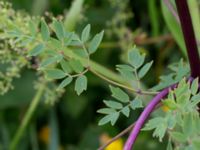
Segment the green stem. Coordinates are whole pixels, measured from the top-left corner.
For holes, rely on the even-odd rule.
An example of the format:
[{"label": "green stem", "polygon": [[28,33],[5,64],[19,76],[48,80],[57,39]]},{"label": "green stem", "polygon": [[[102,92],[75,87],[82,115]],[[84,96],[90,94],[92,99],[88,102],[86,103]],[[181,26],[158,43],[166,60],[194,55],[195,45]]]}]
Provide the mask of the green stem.
[{"label": "green stem", "polygon": [[81,12],[83,8],[83,6],[84,0],[74,0],[68,12],[65,17],[64,25],[67,30],[70,31],[74,30],[74,29],[76,26],[79,20],[80,20]]},{"label": "green stem", "polygon": [[112,84],[123,88],[133,92],[136,93],[144,95],[153,95],[157,94],[157,92],[149,91],[144,91],[139,89],[139,90],[133,88],[125,85],[123,84],[121,84],[117,82],[111,80],[107,78],[103,75],[102,74],[95,71],[91,69],[89,69],[91,72],[100,78]]},{"label": "green stem", "polygon": [[25,130],[33,115],[39,103],[45,87],[43,84],[38,90],[30,105],[30,106],[27,111],[25,115],[19,128],[14,136],[13,140],[11,142],[10,146],[10,150],[15,150],[19,142],[23,135]]},{"label": "green stem", "polygon": [[150,20],[151,25],[152,29],[152,36],[154,36],[154,37],[159,35],[159,27],[160,27],[159,23],[158,14],[158,10],[156,6],[156,2],[158,1],[155,0],[149,0],[148,3],[148,9]]},{"label": "green stem", "polygon": [[[106,77],[116,82],[122,83],[126,85],[130,85],[129,81],[125,80],[123,77],[116,73],[103,66],[102,65],[97,63],[97,62],[90,60],[89,63],[90,64],[89,67],[93,70],[99,73],[103,73],[105,77]],[[81,62],[84,67],[88,68],[88,58],[85,58],[81,57],[75,53],[70,49],[69,48],[65,48],[65,49],[66,50],[62,51],[65,56],[70,58],[77,59]],[[42,41],[37,39],[35,39],[38,43],[42,43]],[[25,37],[30,38],[30,36],[25,35]]]},{"label": "green stem", "polygon": [[[99,73],[103,73],[105,77],[106,77],[117,82],[122,83],[128,85],[130,85],[129,82],[119,75],[112,71],[97,63],[91,60],[90,61],[90,67],[89,65],[90,69],[91,69]],[[88,67],[88,60],[85,58],[79,56],[70,50],[71,49],[66,48],[64,51],[64,55],[66,56],[70,56],[70,58],[72,58],[80,60],[80,62],[84,65],[82,66]]]}]

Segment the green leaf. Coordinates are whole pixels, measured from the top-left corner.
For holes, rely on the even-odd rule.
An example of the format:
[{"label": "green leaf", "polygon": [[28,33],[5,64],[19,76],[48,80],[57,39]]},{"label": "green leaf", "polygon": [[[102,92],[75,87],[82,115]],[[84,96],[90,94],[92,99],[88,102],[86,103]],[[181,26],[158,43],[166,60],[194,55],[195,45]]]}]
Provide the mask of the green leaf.
[{"label": "green leaf", "polygon": [[45,71],[47,75],[48,78],[55,79],[60,79],[65,77],[66,75],[62,70],[58,69],[50,69]]},{"label": "green leaf", "polygon": [[78,95],[80,95],[83,91],[87,89],[87,77],[84,75],[82,75],[78,77],[75,82],[75,90]]},{"label": "green leaf", "polygon": [[50,55],[48,56],[53,56],[57,55],[57,51],[51,49],[47,49],[46,51],[45,49],[45,54]]},{"label": "green leaf", "polygon": [[193,118],[191,113],[186,113],[188,114],[183,115],[183,131],[184,135],[189,136],[187,137],[191,136],[191,135],[193,131]]},{"label": "green leaf", "polygon": [[116,112],[116,110],[111,108],[104,108],[100,109],[96,112],[103,114],[111,114]]},{"label": "green leaf", "polygon": [[139,71],[138,75],[140,79],[144,77],[151,67],[153,63],[153,61],[152,61],[148,63],[143,66]]},{"label": "green leaf", "polygon": [[175,82],[179,81],[188,76],[190,72],[189,66],[186,62],[184,65],[183,59],[181,59],[178,64],[177,69],[175,71],[176,77],[175,78]]},{"label": "green leaf", "polygon": [[73,49],[73,52],[77,55],[83,58],[87,58],[86,59],[88,58],[88,54],[87,53],[84,49],[78,48],[77,49]]},{"label": "green leaf", "polygon": [[142,102],[142,100],[137,97],[132,101],[131,100],[130,107],[134,110],[138,108],[142,108],[143,107]]},{"label": "green leaf", "polygon": [[73,79],[72,77],[68,77],[62,81],[59,86],[58,89],[64,88],[65,87],[71,83]]},{"label": "green leaf", "polygon": [[64,38],[65,34],[64,28],[62,23],[56,20],[53,21],[53,26],[57,37],[58,37],[59,40],[62,40]]},{"label": "green leaf", "polygon": [[12,30],[14,31],[8,31],[7,34],[11,37],[19,37],[23,36],[23,32],[19,31]]},{"label": "green leaf", "polygon": [[29,30],[32,36],[35,36],[37,32],[37,28],[35,23],[33,21],[29,21],[28,26],[29,26]]},{"label": "green leaf", "polygon": [[48,44],[50,48],[51,46],[51,49],[54,49],[59,51],[60,50],[64,47],[62,47],[62,42],[54,38],[50,37],[50,40],[48,40]]},{"label": "green leaf", "polygon": [[44,44],[39,44],[36,46],[31,50],[30,51],[28,55],[29,56],[36,56],[43,52],[45,47]]},{"label": "green leaf", "polygon": [[[199,0],[191,0],[187,2],[189,3],[188,4],[190,12],[191,17],[194,30],[196,41],[200,41],[200,27],[199,29],[200,23],[200,11],[198,5],[199,7],[198,3],[199,5]],[[200,48],[198,43],[198,49]]]},{"label": "green leaf", "polygon": [[128,80],[134,80],[135,78],[135,77],[132,72],[124,69],[118,68],[117,69],[124,78]]},{"label": "green leaf", "polygon": [[186,79],[185,78],[183,79],[179,82],[178,87],[174,90],[176,98],[176,100],[177,104],[182,106],[183,107],[187,104],[191,96],[190,88],[190,84],[186,82]]},{"label": "green leaf", "polygon": [[135,48],[131,50],[128,52],[128,61],[131,65],[137,69],[144,63],[145,56],[140,54],[139,50]]},{"label": "green leaf", "polygon": [[169,129],[173,129],[175,126],[177,122],[176,116],[174,115],[172,114],[174,113],[169,113],[169,115],[167,117],[167,125]]},{"label": "green leaf", "polygon": [[71,67],[69,63],[63,59],[60,63],[62,68],[64,71],[64,72],[68,73],[68,74],[72,72],[72,71]]},{"label": "green leaf", "polygon": [[127,106],[125,107],[120,111],[127,117],[129,117],[130,111],[129,107]]},{"label": "green leaf", "polygon": [[[71,33],[65,33],[69,35],[65,35],[64,42],[66,47],[67,46],[68,46],[72,43],[74,35],[74,32],[69,32]],[[67,36],[67,37],[66,38],[66,36]]]},{"label": "green leaf", "polygon": [[193,81],[191,87],[191,91],[194,96],[198,91],[199,83],[199,79],[197,78],[194,80]]},{"label": "green leaf", "polygon": [[89,23],[83,30],[81,36],[81,40],[82,42],[86,42],[89,38],[90,34],[91,26]]},{"label": "green leaf", "polygon": [[78,60],[73,59],[69,61],[69,63],[73,70],[77,73],[81,73],[84,69],[84,68],[80,61]]},{"label": "green leaf", "polygon": [[198,94],[193,96],[192,95],[191,101],[191,105],[192,107],[196,107],[196,106],[200,101],[200,94]]},{"label": "green leaf", "polygon": [[110,88],[112,93],[112,97],[113,97],[122,102],[129,102],[129,97],[124,91],[117,87],[114,87],[110,85]]},{"label": "green leaf", "polygon": [[63,58],[62,54],[58,54],[53,57],[50,57],[44,60],[40,65],[39,69],[42,69],[54,63],[59,62],[63,59]]},{"label": "green leaf", "polygon": [[99,122],[98,125],[100,126],[105,124],[111,121],[112,117],[110,113],[109,115],[104,116]]},{"label": "green leaf", "polygon": [[50,34],[49,29],[44,19],[41,21],[41,32],[42,38],[45,42],[46,41],[50,38]]},{"label": "green leaf", "polygon": [[170,99],[167,99],[161,102],[168,107],[170,108],[168,109],[175,110],[177,107],[177,105],[174,100]]},{"label": "green leaf", "polygon": [[159,137],[159,141],[162,141],[162,139],[164,136],[167,129],[167,125],[165,121],[165,118],[159,117],[155,117],[157,118],[154,118],[148,121],[148,123],[146,123],[145,128],[141,129],[144,131],[147,130],[151,130],[155,128],[154,132],[153,133],[153,137]]},{"label": "green leaf", "polygon": [[181,28],[179,24],[176,20],[175,18],[168,8],[164,2],[165,1],[161,1],[162,14],[163,14],[165,22],[166,22],[167,26],[169,29],[174,38],[179,46],[181,51],[182,51],[185,56],[187,56],[186,51],[185,43],[184,41],[183,34],[181,30]]},{"label": "green leaf", "polygon": [[198,133],[199,132],[200,124],[200,119],[198,113],[196,113],[198,114],[193,116],[193,122],[194,120],[193,125],[194,123],[193,128],[194,132]]},{"label": "green leaf", "polygon": [[111,122],[111,125],[114,125],[119,117],[119,112],[117,112],[107,115],[100,120],[98,124],[99,125],[103,125],[109,122]]},{"label": "green leaf", "polygon": [[160,142],[162,142],[162,140],[166,132],[167,128],[167,126],[163,123],[161,124],[157,127],[153,133],[153,137],[158,137]]},{"label": "green leaf", "polygon": [[95,52],[100,44],[102,40],[104,33],[104,31],[101,32],[95,35],[89,45],[88,52],[89,50],[89,54],[91,54]]},{"label": "green leaf", "polygon": [[26,38],[21,41],[20,45],[24,47],[28,45],[32,42],[33,42],[34,38],[30,37],[32,38]]},{"label": "green leaf", "polygon": [[177,63],[176,63],[173,65],[169,67],[169,68],[174,72],[167,75],[163,76],[160,77],[160,81],[161,80],[159,84],[154,87],[154,88],[152,89],[157,91],[167,87],[180,81],[185,77],[187,77],[189,74],[189,69],[188,65],[184,64],[182,59]]},{"label": "green leaf", "polygon": [[111,114],[111,125],[113,126],[116,122],[119,117],[119,112],[114,112],[116,113]]},{"label": "green leaf", "polygon": [[198,150],[200,146],[200,142],[199,139],[194,139],[193,141],[192,139],[192,144],[195,149],[196,150]]},{"label": "green leaf", "polygon": [[173,78],[174,75],[172,74],[168,74],[170,75],[164,75],[160,77],[160,80],[159,84],[153,87],[154,88],[152,89],[157,91],[169,86],[175,83],[175,82]]},{"label": "green leaf", "polygon": [[187,140],[187,135],[186,137],[183,133],[177,132],[173,131],[175,132],[171,132],[170,135],[172,138],[173,139],[179,142],[186,142]]},{"label": "green leaf", "polygon": [[158,127],[160,124],[161,126],[161,122],[162,124],[164,120],[162,117],[155,117],[157,118],[153,118],[148,121],[145,126],[142,130],[143,131],[151,130]]},{"label": "green leaf", "polygon": [[134,68],[132,66],[126,65],[122,64],[124,65],[116,65],[116,67],[127,71],[132,72],[134,71]]},{"label": "green leaf", "polygon": [[108,100],[110,101],[105,100],[103,101],[106,105],[107,106],[111,108],[118,109],[122,109],[123,107],[124,106],[120,103],[115,101]]}]

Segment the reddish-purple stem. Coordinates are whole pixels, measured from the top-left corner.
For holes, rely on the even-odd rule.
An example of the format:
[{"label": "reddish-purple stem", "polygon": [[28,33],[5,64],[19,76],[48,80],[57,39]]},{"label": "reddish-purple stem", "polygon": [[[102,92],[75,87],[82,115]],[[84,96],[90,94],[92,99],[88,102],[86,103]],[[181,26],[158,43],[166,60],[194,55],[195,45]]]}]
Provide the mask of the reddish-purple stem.
[{"label": "reddish-purple stem", "polygon": [[193,78],[200,77],[200,71],[199,66],[200,68],[200,62],[197,45],[195,38],[194,32],[192,24],[192,20],[191,19],[189,10],[187,2],[187,0],[175,0],[180,20],[183,33],[185,42],[187,48],[187,52],[189,60],[191,72],[191,75]]},{"label": "reddish-purple stem", "polygon": [[169,93],[169,89],[171,88],[167,88],[165,89],[155,96],[149,103],[143,111],[142,113],[136,122],[134,127],[128,139],[125,144],[124,149],[125,150],[131,150],[132,146],[134,143],[136,139],[138,134],[139,134],[140,130],[145,122],[146,120],[154,109],[155,109],[156,106],[161,100],[163,98]]},{"label": "reddish-purple stem", "polygon": [[[163,98],[165,98],[168,94],[171,88],[172,89],[173,89],[177,87],[177,84],[173,84],[175,85],[172,85],[166,88],[157,94],[149,103],[145,108],[142,113],[139,117],[135,124],[135,125],[132,131],[131,132],[131,133],[126,142],[124,148],[124,150],[131,150],[133,145],[134,144],[137,137],[142,127],[149,116],[154,110],[156,108],[157,104],[159,104]],[[192,82],[194,78],[190,77],[188,78],[188,82]]]},{"label": "reddish-purple stem", "polygon": [[[181,26],[183,33],[185,42],[187,49],[188,56],[191,70],[191,77],[196,78],[196,77],[200,77],[200,72],[199,65],[200,67],[200,62],[197,45],[196,42],[193,28],[189,10],[187,2],[187,0],[175,0],[180,20]],[[142,113],[139,118],[136,122],[135,126],[132,131],[128,139],[125,144],[124,149],[125,150],[131,150],[132,148],[132,146],[136,139],[143,125],[151,113],[155,108],[156,106],[161,100],[163,98],[169,93],[169,89],[172,88],[173,88],[177,85],[173,85],[163,90],[153,98],[150,102],[146,107]],[[166,0],[165,0],[165,2],[169,2]]]}]

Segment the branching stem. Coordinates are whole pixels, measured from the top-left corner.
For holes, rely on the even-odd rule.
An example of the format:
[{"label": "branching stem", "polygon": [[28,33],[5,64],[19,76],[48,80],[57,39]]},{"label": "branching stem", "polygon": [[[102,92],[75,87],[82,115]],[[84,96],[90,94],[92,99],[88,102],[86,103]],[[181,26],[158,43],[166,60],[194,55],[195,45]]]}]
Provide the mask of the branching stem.
[{"label": "branching stem", "polygon": [[175,86],[166,88],[158,94],[151,100],[142,113],[136,122],[134,127],[128,139],[125,144],[124,149],[125,150],[130,150],[132,149],[132,145],[133,145],[141,129],[146,120],[154,109],[155,109],[157,105],[162,99],[163,98],[169,93],[170,88],[172,88],[176,86],[174,85]]},{"label": "branching stem", "polygon": [[100,148],[97,149],[99,150],[103,150],[109,145],[113,142],[118,139],[124,135],[128,132],[134,127],[135,123],[132,124],[118,134],[114,137],[108,142],[100,147]]},{"label": "branching stem", "polygon": [[123,88],[138,94],[145,95],[155,95],[159,92],[147,91],[143,91],[135,89],[133,89],[133,88],[119,83],[107,78],[107,77],[104,76],[94,70],[90,68],[89,69],[90,71],[97,76],[102,79],[112,84]]}]

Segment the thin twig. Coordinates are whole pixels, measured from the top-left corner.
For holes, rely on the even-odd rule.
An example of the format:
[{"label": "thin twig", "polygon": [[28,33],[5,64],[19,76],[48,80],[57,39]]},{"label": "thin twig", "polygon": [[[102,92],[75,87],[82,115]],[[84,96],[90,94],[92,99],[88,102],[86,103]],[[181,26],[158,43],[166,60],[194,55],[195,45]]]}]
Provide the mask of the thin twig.
[{"label": "thin twig", "polygon": [[97,149],[99,150],[103,150],[109,145],[113,142],[118,139],[124,135],[128,132],[134,127],[135,123],[132,124],[118,134],[105,144],[103,145],[99,148]]},{"label": "thin twig", "polygon": [[85,70],[80,73],[71,75],[68,75],[68,76],[73,78],[77,77],[81,75],[83,75],[88,72],[89,69],[87,67]]},{"label": "thin twig", "polygon": [[158,94],[158,92],[148,91],[143,91],[134,89],[131,87],[129,87],[125,85],[121,84],[109,79],[102,75],[98,73],[94,70],[90,68],[89,69],[90,71],[97,76],[102,79],[112,84],[123,88],[131,91],[138,94],[145,95],[154,95]]},{"label": "thin twig", "polygon": [[133,41],[135,41],[133,42],[137,45],[148,45],[158,43],[165,41],[173,41],[174,40],[172,36],[173,35],[168,34],[167,35],[163,35],[155,37],[147,37],[141,38],[140,35],[136,36]]}]

